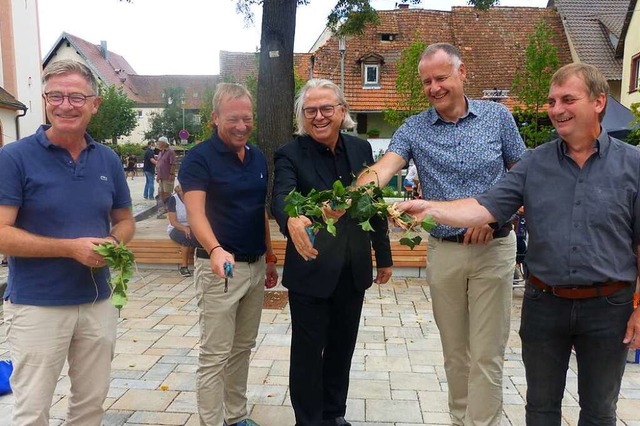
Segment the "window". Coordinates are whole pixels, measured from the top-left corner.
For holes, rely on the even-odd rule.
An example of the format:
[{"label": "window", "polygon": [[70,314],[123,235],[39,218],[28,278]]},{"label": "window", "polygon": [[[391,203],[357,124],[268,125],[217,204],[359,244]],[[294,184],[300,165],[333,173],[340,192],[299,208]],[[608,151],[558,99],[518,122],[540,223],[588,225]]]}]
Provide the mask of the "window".
[{"label": "window", "polygon": [[631,70],[630,81],[629,92],[633,92],[640,89],[640,52],[631,58]]},{"label": "window", "polygon": [[139,110],[137,111],[138,115],[139,118],[143,116],[143,111],[141,110]]},{"label": "window", "polygon": [[384,33],[382,34],[381,35],[381,41],[394,41],[396,36],[395,34],[388,33]]},{"label": "window", "polygon": [[379,86],[379,64],[364,64],[364,86]]}]

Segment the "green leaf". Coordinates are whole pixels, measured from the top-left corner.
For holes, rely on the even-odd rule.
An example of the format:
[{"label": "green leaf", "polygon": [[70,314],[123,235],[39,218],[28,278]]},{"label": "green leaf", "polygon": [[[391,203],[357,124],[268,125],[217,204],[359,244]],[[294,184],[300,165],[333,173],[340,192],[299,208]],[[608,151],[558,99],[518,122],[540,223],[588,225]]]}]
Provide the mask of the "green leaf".
[{"label": "green leaf", "polygon": [[371,225],[369,220],[365,220],[367,221],[360,222],[359,224],[364,231],[368,231],[373,232],[374,230],[374,229]]},{"label": "green leaf", "polygon": [[328,233],[335,237],[336,235],[336,229],[334,221],[332,218],[328,218],[326,224],[326,228]]},{"label": "green leaf", "polygon": [[432,216],[425,216],[421,223],[421,227],[427,232],[429,232],[434,229],[437,225],[437,223],[433,218]]},{"label": "green leaf", "polygon": [[413,238],[402,237],[399,241],[401,245],[404,245],[410,247],[410,249],[413,249],[419,243],[415,243]]}]

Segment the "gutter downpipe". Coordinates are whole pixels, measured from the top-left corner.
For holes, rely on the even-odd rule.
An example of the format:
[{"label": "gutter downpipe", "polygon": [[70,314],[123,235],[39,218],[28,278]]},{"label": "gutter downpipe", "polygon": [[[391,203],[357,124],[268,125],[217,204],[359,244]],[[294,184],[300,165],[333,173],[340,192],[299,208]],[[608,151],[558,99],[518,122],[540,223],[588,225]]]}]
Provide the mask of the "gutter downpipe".
[{"label": "gutter downpipe", "polygon": [[20,114],[15,117],[16,137],[16,141],[19,140],[20,140],[20,133],[19,118],[24,117],[26,114],[28,109],[26,106],[24,109],[20,109],[22,110],[22,114]]}]

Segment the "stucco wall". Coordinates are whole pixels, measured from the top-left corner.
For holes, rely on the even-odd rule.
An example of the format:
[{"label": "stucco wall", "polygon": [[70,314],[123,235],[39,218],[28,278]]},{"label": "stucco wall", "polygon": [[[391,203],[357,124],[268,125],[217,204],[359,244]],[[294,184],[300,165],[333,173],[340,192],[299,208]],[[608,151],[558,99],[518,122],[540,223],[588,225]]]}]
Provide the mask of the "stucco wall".
[{"label": "stucco wall", "polygon": [[625,40],[623,67],[622,90],[621,103],[629,108],[632,103],[640,102],[640,89],[629,93],[629,87],[631,75],[631,58],[636,55],[640,54],[640,12],[637,7],[636,10],[633,14],[632,17]]},{"label": "stucco wall", "polygon": [[2,131],[2,143],[5,145],[12,142],[16,142],[15,115],[15,111],[8,109],[0,108],[0,127]]}]

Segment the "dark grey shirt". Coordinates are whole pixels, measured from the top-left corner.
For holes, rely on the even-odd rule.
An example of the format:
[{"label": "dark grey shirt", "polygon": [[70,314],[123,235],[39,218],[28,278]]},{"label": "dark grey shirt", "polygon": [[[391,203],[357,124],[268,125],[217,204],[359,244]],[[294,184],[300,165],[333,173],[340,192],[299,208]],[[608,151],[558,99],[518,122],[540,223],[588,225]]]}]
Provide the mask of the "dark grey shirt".
[{"label": "dark grey shirt", "polygon": [[640,149],[610,137],[604,129],[595,143],[597,150],[580,169],[567,153],[565,143],[559,139],[552,141],[526,153],[504,178],[488,191],[476,198],[500,222],[507,221],[520,205],[524,205],[529,234],[529,244],[525,261],[530,272],[543,281],[555,286],[586,285],[613,280],[635,282],[637,274],[636,257],[633,250],[640,241],[640,202],[639,198],[640,178]]}]

